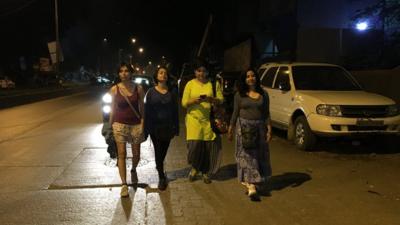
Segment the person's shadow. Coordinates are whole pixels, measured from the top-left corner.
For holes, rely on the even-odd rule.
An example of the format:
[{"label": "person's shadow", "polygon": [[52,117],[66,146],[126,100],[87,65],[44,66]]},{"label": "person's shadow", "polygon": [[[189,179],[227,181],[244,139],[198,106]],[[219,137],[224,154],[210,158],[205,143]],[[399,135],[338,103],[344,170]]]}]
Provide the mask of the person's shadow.
[{"label": "person's shadow", "polygon": [[[222,181],[229,180],[234,178],[238,175],[237,174],[236,164],[227,164],[229,165],[222,166],[215,175],[211,176],[213,180]],[[189,173],[191,169],[190,167],[185,167],[187,168],[177,169],[179,170],[169,171],[167,172],[167,176],[169,181],[173,181],[178,179],[187,178]]]},{"label": "person's shadow", "polygon": [[237,177],[237,165],[235,164],[229,164],[221,167],[218,171],[212,178],[218,181],[224,181],[232,179]]},{"label": "person's shadow", "polygon": [[112,225],[123,224],[127,224],[131,219],[132,205],[132,201],[131,197],[126,197],[128,198],[121,198],[120,201],[118,201],[111,223]]},{"label": "person's shadow", "polygon": [[170,181],[175,181],[175,180],[183,178],[187,178],[191,168],[189,167],[185,167],[187,168],[184,168],[172,171],[167,171],[167,176],[169,181],[172,182]]},{"label": "person's shadow", "polygon": [[312,178],[309,174],[305,173],[295,172],[287,172],[280,175],[271,176],[264,185],[263,185],[259,187],[259,191],[260,195],[267,196],[271,196],[271,192],[281,190],[288,187],[293,187],[291,188],[297,187],[308,181],[312,179]]}]

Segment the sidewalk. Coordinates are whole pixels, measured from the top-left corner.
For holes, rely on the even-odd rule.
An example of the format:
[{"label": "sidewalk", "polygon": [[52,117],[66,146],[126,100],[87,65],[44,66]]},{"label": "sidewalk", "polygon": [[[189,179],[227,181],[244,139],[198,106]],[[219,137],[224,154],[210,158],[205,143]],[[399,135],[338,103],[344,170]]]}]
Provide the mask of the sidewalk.
[{"label": "sidewalk", "polygon": [[[154,151],[150,138],[141,145],[141,160],[138,167],[139,186],[136,190],[131,186],[129,190],[131,196],[127,199],[120,199],[123,209],[133,212],[125,212],[131,216],[124,221],[118,221],[124,224],[174,224],[178,225],[205,224],[246,224],[250,221],[242,214],[231,215],[232,210],[240,213],[244,206],[253,204],[244,193],[243,189],[236,179],[236,165],[233,159],[233,148],[224,148],[222,167],[211,184],[206,184],[200,179],[192,183],[188,181],[187,177],[189,170],[186,160],[186,143],[182,135],[173,139],[166,160],[166,167],[169,185],[166,191],[157,190],[158,176],[155,167]],[[55,190],[95,188],[108,188],[111,192],[116,192],[115,197],[119,199],[120,181],[115,161],[110,159],[104,147],[84,148],[81,153],[50,186],[48,190]],[[257,224],[263,224],[261,217],[250,219]],[[130,160],[132,156],[128,148],[128,172],[131,167]],[[258,206],[255,210],[261,213],[262,207]],[[225,141],[224,146],[233,146]],[[127,177],[130,184],[130,176],[129,171]]]}]

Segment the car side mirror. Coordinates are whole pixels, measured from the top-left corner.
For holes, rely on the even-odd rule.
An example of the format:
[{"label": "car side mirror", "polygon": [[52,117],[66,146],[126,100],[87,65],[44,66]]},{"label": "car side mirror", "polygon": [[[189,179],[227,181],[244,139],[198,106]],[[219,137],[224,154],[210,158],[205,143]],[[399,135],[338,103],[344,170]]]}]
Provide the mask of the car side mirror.
[{"label": "car side mirror", "polygon": [[279,90],[284,91],[289,91],[291,88],[289,83],[287,82],[280,82],[278,86]]}]

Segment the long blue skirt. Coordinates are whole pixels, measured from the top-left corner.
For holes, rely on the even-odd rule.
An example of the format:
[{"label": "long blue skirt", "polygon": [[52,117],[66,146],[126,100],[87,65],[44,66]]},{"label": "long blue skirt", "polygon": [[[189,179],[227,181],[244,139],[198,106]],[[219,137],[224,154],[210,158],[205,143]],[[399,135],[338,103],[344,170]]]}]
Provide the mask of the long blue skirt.
[{"label": "long blue skirt", "polygon": [[[238,180],[241,182],[253,183],[254,184],[265,182],[267,178],[271,176],[272,172],[270,160],[269,146],[265,139],[266,133],[265,122],[261,120],[247,120],[242,118],[238,118],[236,125],[236,135],[235,156],[237,164],[237,168]],[[241,126],[255,126],[259,128],[259,143],[258,148],[250,149],[244,149],[242,145],[241,136]]]}]

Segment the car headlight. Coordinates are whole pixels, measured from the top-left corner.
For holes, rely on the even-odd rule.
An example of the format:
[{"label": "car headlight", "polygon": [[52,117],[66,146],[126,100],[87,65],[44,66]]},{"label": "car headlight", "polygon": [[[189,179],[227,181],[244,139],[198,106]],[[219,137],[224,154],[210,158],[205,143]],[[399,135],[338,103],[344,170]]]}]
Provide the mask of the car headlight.
[{"label": "car headlight", "polygon": [[143,79],[144,78],[135,78],[134,82],[138,84],[141,84]]},{"label": "car headlight", "polygon": [[111,106],[107,105],[105,105],[105,107],[104,105],[102,109],[103,111],[103,112],[107,114],[111,112]]},{"label": "car headlight", "polygon": [[387,116],[396,116],[400,114],[400,106],[398,105],[390,105],[386,108],[387,114]]},{"label": "car headlight", "polygon": [[341,111],[340,106],[336,105],[331,105],[321,104],[316,107],[316,112],[321,115],[336,117],[338,117],[342,116],[342,115]]},{"label": "car headlight", "polygon": [[102,99],[104,103],[111,103],[112,101],[112,96],[108,93],[107,93],[103,95]]}]

